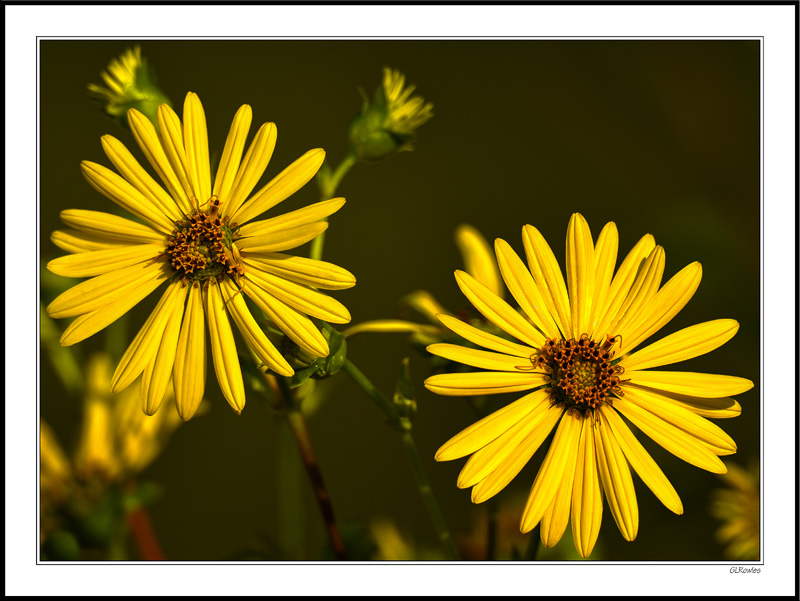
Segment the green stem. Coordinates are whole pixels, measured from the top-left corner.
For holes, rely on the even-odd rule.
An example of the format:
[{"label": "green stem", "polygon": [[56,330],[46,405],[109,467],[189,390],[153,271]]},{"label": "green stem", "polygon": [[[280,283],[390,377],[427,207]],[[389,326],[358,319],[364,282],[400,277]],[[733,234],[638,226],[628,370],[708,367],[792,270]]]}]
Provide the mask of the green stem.
[{"label": "green stem", "polygon": [[[326,175],[318,178],[318,182],[321,194],[321,200],[327,200],[333,197],[341,181],[347,173],[358,160],[353,153],[349,152],[334,171],[328,171]],[[324,231],[311,242],[310,258],[316,260],[321,260],[326,232]]]},{"label": "green stem", "polygon": [[[412,469],[419,491],[439,538],[447,553],[449,559],[458,561],[460,557],[426,475],[412,434],[409,429],[404,429],[401,434],[401,439]],[[399,416],[394,406],[368,378],[348,359],[344,363],[342,370],[346,372],[372,399],[393,423],[399,423]]]}]

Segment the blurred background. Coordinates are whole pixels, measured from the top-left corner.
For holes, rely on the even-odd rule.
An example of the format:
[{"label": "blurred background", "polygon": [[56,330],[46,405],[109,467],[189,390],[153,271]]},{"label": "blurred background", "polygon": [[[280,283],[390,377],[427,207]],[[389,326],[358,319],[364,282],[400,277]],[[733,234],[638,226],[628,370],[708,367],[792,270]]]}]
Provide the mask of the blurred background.
[{"label": "blurred background", "polygon": [[[322,146],[335,167],[348,150],[347,126],[363,104],[359,87],[371,98],[385,66],[399,69],[433,107],[435,116],[419,129],[415,150],[378,163],[356,165],[336,192],[349,201],[331,220],[323,257],[353,272],[359,281],[354,289],[332,294],[349,308],[354,323],[401,315],[397,300],[416,289],[427,289],[451,312],[467,306],[452,273],[463,266],[452,235],[460,223],[474,224],[490,242],[500,236],[522,253],[521,226],[534,224],[550,243],[563,268],[566,228],[571,213],[581,212],[596,235],[607,221],[615,221],[620,233],[620,258],[647,232],[667,250],[664,281],[695,259],[703,264],[703,280],[693,300],[657,337],[699,322],[723,317],[739,320],[740,332],[722,348],[674,369],[738,375],[755,381],[754,389],[737,397],[743,408],[740,418],[716,422],[736,440],[739,452],[723,460],[745,467],[760,460],[760,274],[759,43],[755,41],[516,40],[54,41],[40,42],[40,230],[42,263],[63,254],[49,239],[62,209],[113,210],[114,205],[92,189],[79,173],[81,159],[109,165],[99,140],[106,133],[119,138],[144,162],[130,132],[108,117],[88,96],[86,84],[98,82],[109,61],[138,43],[179,115],[186,91],[198,92],[206,111],[211,153],[221,151],[235,110],[245,102],[254,108],[253,132],[265,120],[277,123],[278,143],[262,184],[307,150]],[[177,429],[165,450],[139,477],[157,483],[161,493],[148,511],[167,560],[278,559],[274,549],[292,547],[295,558],[325,558],[326,537],[322,520],[282,419],[251,391],[241,417],[233,413],[218,390],[209,358],[208,411]],[[397,436],[369,398],[343,373],[317,385],[326,398],[308,418],[311,437],[338,519],[349,537],[368,546],[400,541],[414,550],[415,559],[437,558],[438,543]],[[348,357],[389,396],[402,358],[410,357],[418,408],[413,431],[432,487],[465,558],[481,560],[488,506],[471,504],[469,491],[455,487],[464,460],[436,464],[432,457],[440,445],[475,420],[465,399],[433,395],[421,383],[432,372],[427,358],[411,348],[405,334],[362,334],[350,339]],[[708,514],[713,490],[725,486],[721,478],[688,465],[638,435],[683,499],[684,516],[671,514],[635,476],[641,525],[635,542],[624,541],[607,509],[592,560],[724,560],[724,548],[714,534],[722,523]],[[43,352],[41,364],[41,412],[68,453],[78,443],[82,398],[64,389]],[[503,536],[522,549],[530,538],[517,532],[521,506],[543,457],[545,447],[498,498]],[[127,333],[116,331],[115,363],[156,303],[154,294],[131,312]],[[292,210],[319,200],[312,182],[270,214]],[[94,350],[106,349],[109,336],[102,332],[73,348],[81,365]],[[539,559],[577,559],[569,530],[555,550],[542,550]],[[59,284],[43,273],[42,300],[46,304],[58,293]]]}]

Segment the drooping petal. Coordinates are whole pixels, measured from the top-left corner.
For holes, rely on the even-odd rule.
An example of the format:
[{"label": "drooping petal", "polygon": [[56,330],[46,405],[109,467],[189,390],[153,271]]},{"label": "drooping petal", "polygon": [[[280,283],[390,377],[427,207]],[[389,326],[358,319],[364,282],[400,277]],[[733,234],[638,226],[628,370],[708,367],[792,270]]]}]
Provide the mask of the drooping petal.
[{"label": "drooping petal", "polygon": [[539,231],[534,226],[526,225],[523,229],[523,242],[530,270],[534,280],[540,291],[549,311],[565,339],[573,337],[569,299],[565,282],[557,261],[549,245]]},{"label": "drooping petal", "polygon": [[573,213],[568,225],[566,248],[566,268],[572,328],[573,334],[577,337],[584,333],[588,333],[591,314],[591,304],[594,293],[595,269],[594,248],[590,228],[584,217],[578,213]]},{"label": "drooping petal", "polygon": [[245,201],[262,176],[272,156],[275,147],[277,136],[277,130],[274,123],[264,123],[258,131],[246,154],[230,191],[230,199],[227,206],[223,205],[223,214],[226,216],[235,214]]},{"label": "drooping petal", "polygon": [[572,508],[571,512],[573,539],[576,548],[581,557],[587,558],[593,549],[599,533],[602,520],[602,495],[598,473],[596,454],[593,420],[584,419],[579,441],[572,500]]},{"label": "drooping petal", "polygon": [[517,344],[495,335],[483,331],[461,320],[446,314],[442,313],[437,316],[441,323],[458,335],[473,343],[488,349],[511,355],[525,359],[529,359],[531,355],[537,350],[534,348]]},{"label": "drooping petal", "polygon": [[189,92],[185,98],[183,114],[183,132],[186,157],[187,174],[196,198],[200,205],[208,201],[211,195],[209,155],[206,120],[204,110],[197,94]]},{"label": "drooping petal", "polygon": [[564,472],[568,469],[575,469],[578,446],[583,419],[575,416],[570,412],[565,411],[543,463],[534,481],[521,521],[521,532],[526,533],[533,529],[540,521],[544,513],[554,500],[558,487],[563,479]]},{"label": "drooping petal", "polygon": [[233,119],[216,173],[212,194],[217,196],[222,204],[222,214],[227,215],[226,209],[230,209],[231,191],[241,162],[242,154],[252,120],[252,108],[246,104],[238,109]]},{"label": "drooping petal", "polygon": [[203,397],[206,378],[206,346],[202,292],[200,286],[191,286],[188,295],[188,300],[184,317],[177,343],[174,366],[174,390],[177,411],[183,420],[187,421],[193,417]]},{"label": "drooping petal", "polygon": [[599,235],[595,247],[595,276],[594,293],[591,305],[588,336],[593,337],[609,294],[618,251],[618,232],[614,222],[608,222]]},{"label": "drooping petal", "polygon": [[434,393],[447,396],[464,396],[488,394],[497,394],[527,390],[543,385],[547,382],[546,375],[537,373],[480,372],[460,373],[439,374],[429,377],[425,382],[425,386]]},{"label": "drooping petal", "polygon": [[605,420],[599,419],[594,430],[597,463],[608,505],[620,531],[626,540],[633,541],[638,533],[639,517],[638,506],[632,478],[628,464],[622,449],[617,442],[609,426]]},{"label": "drooping petal", "polygon": [[165,235],[156,231],[150,227],[119,216],[97,211],[70,209],[61,211],[60,218],[68,225],[78,230],[97,237],[135,244],[151,243],[166,240]]},{"label": "drooping petal", "polygon": [[241,414],[245,404],[245,395],[242,374],[233,334],[227,315],[221,292],[218,284],[210,284],[206,292],[205,299],[206,318],[208,323],[210,345],[216,376],[222,392],[228,402],[237,414]]},{"label": "drooping petal", "polygon": [[267,293],[288,305],[307,315],[321,319],[331,323],[348,323],[351,319],[350,313],[342,303],[311,288],[274,275],[266,272],[251,269],[247,271],[246,277]]},{"label": "drooping petal", "polygon": [[244,224],[281,202],[296,192],[314,177],[324,161],[325,153],[323,149],[315,149],[307,152],[274,178],[239,209],[232,217],[232,221],[240,224]]},{"label": "drooping petal", "polygon": [[[530,360],[524,361],[519,357],[474,349],[467,347],[446,343],[437,343],[427,346],[428,352],[441,357],[467,365],[493,371],[524,372],[534,372],[534,367]],[[538,372],[543,373],[542,369],[537,369]]]},{"label": "drooping petal", "polygon": [[643,370],[684,361],[710,352],[723,345],[737,333],[739,326],[737,321],[730,319],[718,319],[688,327],[663,338],[632,354],[624,357],[620,363],[626,370]]},{"label": "drooping petal", "polygon": [[308,286],[331,290],[340,290],[350,288],[356,284],[356,278],[348,271],[332,263],[278,253],[266,253],[250,258],[245,258],[244,263],[259,270]]},{"label": "drooping petal", "polygon": [[753,382],[745,378],[733,376],[689,372],[655,371],[630,371],[625,371],[625,379],[629,379],[633,383],[662,391],[708,398],[718,398],[736,395],[745,392],[753,387]]},{"label": "drooping petal", "polygon": [[640,390],[657,395],[664,401],[688,410],[702,417],[717,419],[723,419],[736,417],[742,413],[741,405],[735,400],[731,398],[705,398],[662,391],[628,383],[625,390],[631,389]]},{"label": "drooping petal", "polygon": [[573,491],[573,485],[577,467],[568,465],[564,472],[552,503],[546,510],[540,522],[540,540],[545,547],[552,548],[560,541],[569,523],[571,511]]},{"label": "drooping petal", "polygon": [[449,440],[438,449],[435,456],[435,461],[447,461],[466,456],[486,446],[522,420],[539,406],[547,404],[547,397],[545,391],[537,391],[522,397],[516,401],[494,412],[465,429]]},{"label": "drooping petal", "polygon": [[458,270],[454,273],[459,287],[475,308],[498,327],[520,340],[534,347],[540,347],[545,341],[544,335],[537,330],[507,303],[474,278],[465,272]]},{"label": "drooping petal", "polygon": [[634,469],[642,480],[661,502],[669,509],[680,516],[683,512],[683,506],[677,493],[662,471],[640,443],[614,409],[604,406],[600,406],[600,419],[607,424],[617,443]]},{"label": "drooping petal", "polygon": [[501,282],[494,256],[485,238],[473,227],[463,223],[456,229],[455,240],[458,247],[467,272],[501,298],[504,296],[504,289]]},{"label": "drooping petal", "polygon": [[57,258],[47,263],[47,269],[58,275],[75,278],[92,277],[100,275],[152,260],[164,252],[165,246],[161,243],[127,246],[116,248],[78,253]]}]

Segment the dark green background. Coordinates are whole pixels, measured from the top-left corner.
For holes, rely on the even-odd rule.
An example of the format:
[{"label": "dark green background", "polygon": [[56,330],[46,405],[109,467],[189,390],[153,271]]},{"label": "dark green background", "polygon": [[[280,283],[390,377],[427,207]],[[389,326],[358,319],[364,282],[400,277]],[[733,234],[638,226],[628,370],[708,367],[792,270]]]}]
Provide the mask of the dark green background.
[{"label": "dark green background", "polygon": [[[573,211],[585,215],[595,236],[607,221],[615,221],[620,232],[620,258],[648,231],[667,252],[665,280],[694,259],[703,263],[703,280],[695,297],[661,333],[722,316],[740,321],[738,336],[717,351],[676,368],[752,378],[756,388],[740,396],[742,417],[718,423],[738,441],[739,453],[725,460],[742,463],[759,456],[760,260],[759,45],[757,41],[506,40],[434,41],[287,40],[283,41],[144,41],[139,44],[179,113],[187,90],[198,93],[206,110],[211,151],[221,149],[235,110],[246,102],[254,108],[254,129],[264,121],[276,121],[281,135],[262,184],[307,150],[322,146],[336,165],[347,150],[346,128],[361,105],[358,86],[373,94],[384,65],[400,69],[434,107],[435,117],[421,128],[416,150],[377,164],[356,166],[338,189],[349,202],[331,220],[324,257],[350,270],[359,278],[357,287],[334,295],[348,306],[354,322],[396,316],[396,299],[416,289],[427,289],[452,311],[465,305],[452,273],[462,267],[452,234],[459,223],[475,224],[490,241],[501,236],[521,253],[521,226],[535,224],[551,244],[563,267],[566,226]],[[208,395],[212,411],[179,429],[165,453],[142,476],[163,483],[166,493],[151,513],[169,560],[220,560],[259,544],[261,534],[278,540],[280,491],[275,478],[281,424],[252,392],[242,416],[236,417],[218,391],[209,357]],[[100,136],[113,133],[145,163],[130,133],[103,115],[87,96],[86,83],[100,81],[99,72],[132,41],[41,41],[40,52],[41,251],[43,261],[62,254],[48,239],[63,208],[113,210],[114,205],[92,189],[79,173],[81,159],[111,165],[101,152]],[[359,524],[386,515],[418,542],[436,547],[436,540],[395,433],[383,424],[383,415],[344,374],[325,382],[332,396],[310,419],[311,436],[340,521]],[[640,534],[633,544],[622,539],[607,508],[594,560],[722,560],[713,532],[719,524],[706,512],[710,490],[719,485],[719,478],[684,463],[639,435],[682,497],[685,515],[675,517],[636,479],[640,510]],[[474,505],[454,484],[464,460],[438,464],[432,459],[437,447],[474,420],[465,399],[435,396],[421,385],[430,372],[426,361],[408,347],[404,335],[365,335],[351,339],[350,358],[389,394],[401,359],[411,355],[419,408],[414,432],[437,498],[456,537],[466,533],[487,507]],[[40,412],[68,445],[74,440],[81,407],[64,394],[43,356]],[[309,490],[302,500],[308,549],[326,540]],[[501,502],[529,489],[543,454],[542,450],[499,498]],[[311,183],[276,209],[282,213],[319,200]],[[155,303],[155,294],[132,312],[129,341]],[[77,346],[83,355],[105,344],[102,332]]]}]

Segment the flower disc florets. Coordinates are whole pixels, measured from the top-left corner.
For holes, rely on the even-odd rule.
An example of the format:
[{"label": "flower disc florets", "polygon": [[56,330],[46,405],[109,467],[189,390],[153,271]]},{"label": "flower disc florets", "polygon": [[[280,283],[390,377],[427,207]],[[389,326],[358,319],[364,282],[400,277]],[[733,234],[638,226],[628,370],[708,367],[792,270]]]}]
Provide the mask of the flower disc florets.
[{"label": "flower disc florets", "polygon": [[541,349],[539,355],[535,360],[535,366],[544,368],[550,378],[549,391],[552,404],[559,404],[567,409],[577,409],[583,416],[591,409],[595,409],[604,403],[611,405],[609,393],[613,391],[619,392],[621,366],[611,364],[614,354],[612,348],[617,339],[609,337],[602,345],[590,339],[585,333],[579,340],[572,339],[562,340],[550,338]]}]

